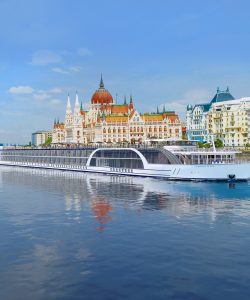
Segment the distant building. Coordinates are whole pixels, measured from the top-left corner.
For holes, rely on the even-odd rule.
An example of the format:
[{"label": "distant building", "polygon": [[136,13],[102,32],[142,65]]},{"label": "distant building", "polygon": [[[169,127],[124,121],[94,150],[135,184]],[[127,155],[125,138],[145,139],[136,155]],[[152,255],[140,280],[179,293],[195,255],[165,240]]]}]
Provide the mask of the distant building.
[{"label": "distant building", "polygon": [[215,138],[222,140],[225,146],[244,146],[249,143],[249,123],[250,97],[246,97],[240,99],[224,101],[215,103],[213,103],[208,113],[208,131],[210,135],[213,134]]},{"label": "distant building", "polygon": [[234,100],[235,99],[230,93],[228,87],[225,91],[221,91],[218,87],[217,92],[211,101],[207,103],[202,104],[198,104],[193,106],[190,103],[187,107],[186,117],[187,127],[187,138],[191,140],[197,140],[201,142],[209,141],[209,133],[208,118],[208,113],[212,105],[216,103]]},{"label": "distant building", "polygon": [[248,116],[248,144],[250,144],[250,108],[247,112]]},{"label": "distant building", "polygon": [[37,146],[43,145],[47,140],[48,138],[52,138],[52,132],[50,131],[38,131],[34,133],[32,133],[32,145]]},{"label": "distant building", "polygon": [[123,104],[117,104],[107,89],[105,89],[102,77],[99,87],[94,93],[88,110],[83,110],[82,105],[80,106],[77,93],[76,96],[74,109],[72,112],[69,95],[68,98],[64,123],[57,121],[54,123],[53,134],[53,143],[75,143],[79,144],[98,143],[119,143],[123,142],[136,143],[141,143],[148,139],[155,138],[160,139],[173,138],[182,139],[182,124],[177,114],[173,111],[166,111],[164,107],[160,113],[157,108],[157,112],[140,114],[134,106],[133,100],[131,95],[128,104],[125,96]]}]

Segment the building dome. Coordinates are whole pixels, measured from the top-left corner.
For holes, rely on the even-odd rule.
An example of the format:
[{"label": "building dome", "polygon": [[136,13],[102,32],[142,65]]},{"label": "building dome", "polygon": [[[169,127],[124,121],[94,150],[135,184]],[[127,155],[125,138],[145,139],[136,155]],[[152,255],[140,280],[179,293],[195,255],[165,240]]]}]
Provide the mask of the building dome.
[{"label": "building dome", "polygon": [[113,102],[113,98],[109,91],[104,88],[104,85],[102,77],[101,78],[100,85],[98,90],[96,90],[91,99],[91,104],[112,104]]}]

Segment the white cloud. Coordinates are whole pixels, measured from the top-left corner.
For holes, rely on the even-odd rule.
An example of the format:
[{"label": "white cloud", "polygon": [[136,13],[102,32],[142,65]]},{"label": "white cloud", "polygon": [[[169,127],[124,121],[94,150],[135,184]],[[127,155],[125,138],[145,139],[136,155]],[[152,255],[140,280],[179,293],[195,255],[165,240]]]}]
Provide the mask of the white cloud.
[{"label": "white cloud", "polygon": [[59,88],[53,88],[47,91],[50,93],[55,94],[63,93],[63,90]]},{"label": "white cloud", "polygon": [[32,62],[30,62],[34,65],[45,65],[49,64],[58,63],[62,62],[62,60],[61,56],[53,52],[46,50],[38,50],[40,51],[36,51],[32,56]]},{"label": "white cloud", "polygon": [[56,67],[57,68],[52,68],[52,71],[57,73],[64,74],[69,74],[70,72],[68,70]]},{"label": "white cloud", "polygon": [[17,116],[21,116],[25,115],[25,113],[20,111],[6,110],[1,110],[1,114],[7,116],[12,116],[16,117]]},{"label": "white cloud", "polygon": [[17,87],[12,87],[9,89],[9,93],[16,94],[31,94],[35,91],[34,90],[32,87],[28,86],[15,86]]},{"label": "white cloud", "polygon": [[52,88],[47,90],[36,90],[36,93],[42,94],[45,93],[54,94],[58,94],[63,93],[63,90],[61,88],[55,87],[56,88]]},{"label": "white cloud", "polygon": [[78,72],[81,70],[81,67],[77,66],[71,66],[73,67],[61,68],[58,67],[52,68],[52,71],[57,73],[64,74],[69,74],[73,73]]},{"label": "white cloud", "polygon": [[71,66],[73,67],[69,67],[68,70],[74,72],[79,72],[81,69],[81,67],[77,66]]},{"label": "white cloud", "polygon": [[94,54],[89,50],[90,49],[85,48],[78,48],[77,50],[77,54],[80,56],[90,56]]},{"label": "white cloud", "polygon": [[50,101],[50,105],[51,104],[55,106],[63,104],[61,103],[63,102],[59,99],[51,99]]},{"label": "white cloud", "polygon": [[51,96],[49,94],[45,93],[36,93],[38,94],[34,94],[34,99],[39,101],[43,101],[51,98]]}]

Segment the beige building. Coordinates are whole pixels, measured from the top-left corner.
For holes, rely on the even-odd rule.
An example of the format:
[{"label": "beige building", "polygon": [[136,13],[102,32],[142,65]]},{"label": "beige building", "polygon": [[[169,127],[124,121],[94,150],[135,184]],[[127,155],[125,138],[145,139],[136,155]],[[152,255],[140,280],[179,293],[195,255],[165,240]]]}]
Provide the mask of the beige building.
[{"label": "beige building", "polygon": [[250,108],[250,97],[246,97],[239,99],[233,100],[214,103],[211,106],[207,115],[208,119],[208,131],[209,135],[214,135],[214,137],[222,140],[225,146],[245,146],[249,141],[249,137],[248,135],[249,131],[249,127],[248,112]]},{"label": "beige building", "polygon": [[77,94],[74,109],[72,112],[69,95],[68,98],[64,123],[55,122],[53,130],[53,143],[75,143],[79,144],[100,143],[119,143],[123,142],[136,143],[141,143],[148,139],[153,138],[161,139],[172,138],[182,139],[182,124],[177,114],[173,111],[165,111],[159,112],[157,108],[157,113],[147,113],[141,114],[135,109],[132,96],[128,104],[125,98],[123,104],[116,104],[111,94],[104,87],[103,81],[101,77],[99,89],[95,91],[91,99],[89,110],[83,110],[79,103]]},{"label": "beige building", "polygon": [[32,133],[32,145],[39,146],[44,144],[48,139],[48,138],[52,138],[52,132],[50,131],[38,131],[34,133]]}]

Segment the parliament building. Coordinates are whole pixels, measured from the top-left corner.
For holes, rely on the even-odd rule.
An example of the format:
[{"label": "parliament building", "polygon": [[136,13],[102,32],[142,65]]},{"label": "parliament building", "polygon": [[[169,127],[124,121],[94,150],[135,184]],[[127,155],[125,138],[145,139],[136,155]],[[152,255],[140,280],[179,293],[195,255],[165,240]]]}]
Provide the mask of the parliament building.
[{"label": "parliament building", "polygon": [[182,139],[182,124],[177,114],[173,111],[166,111],[164,107],[161,113],[158,109],[156,113],[146,113],[142,114],[137,111],[131,95],[128,104],[125,97],[123,104],[116,103],[109,91],[105,89],[102,77],[101,78],[99,88],[93,93],[91,100],[90,105],[88,110],[84,110],[78,99],[78,94],[76,93],[74,108],[71,107],[70,97],[68,95],[65,118],[64,122],[55,121],[52,136],[52,143],[57,144],[80,144],[103,143],[141,143],[151,139],[167,139],[169,138]]}]

